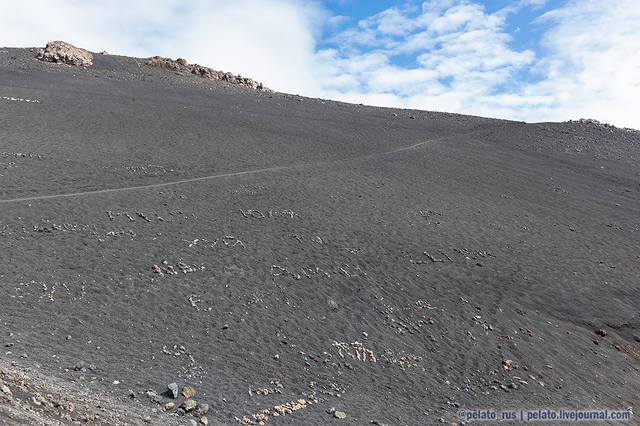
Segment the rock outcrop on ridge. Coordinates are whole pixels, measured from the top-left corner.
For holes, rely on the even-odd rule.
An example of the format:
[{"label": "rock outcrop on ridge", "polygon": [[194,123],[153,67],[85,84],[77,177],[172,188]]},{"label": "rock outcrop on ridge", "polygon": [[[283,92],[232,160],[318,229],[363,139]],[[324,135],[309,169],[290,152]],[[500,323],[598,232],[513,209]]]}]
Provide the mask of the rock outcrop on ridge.
[{"label": "rock outcrop on ridge", "polygon": [[61,41],[53,41],[48,43],[44,49],[40,49],[38,53],[37,58],[46,62],[63,63],[68,65],[88,67],[93,64],[93,55],[88,51],[84,49],[76,47],[68,43]]},{"label": "rock outcrop on ridge", "polygon": [[219,80],[247,87],[252,89],[270,92],[272,91],[267,88],[261,83],[250,78],[239,75],[234,75],[229,72],[218,71],[198,64],[189,64],[185,59],[181,58],[175,60],[168,58],[157,56],[146,59],[147,65],[163,69],[167,69],[182,75],[187,75],[192,74],[204,78],[214,80]]}]

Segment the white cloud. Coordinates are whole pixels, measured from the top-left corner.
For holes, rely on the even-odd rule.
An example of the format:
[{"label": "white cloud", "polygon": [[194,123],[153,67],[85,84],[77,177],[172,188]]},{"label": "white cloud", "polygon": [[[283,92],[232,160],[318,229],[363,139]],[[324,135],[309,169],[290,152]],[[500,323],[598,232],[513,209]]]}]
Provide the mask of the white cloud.
[{"label": "white cloud", "polygon": [[316,91],[318,85],[309,71],[316,68],[316,43],[322,26],[331,16],[314,1],[274,0],[251,0],[217,1],[195,0],[188,2],[169,0],[151,2],[144,0],[85,1],[69,0],[3,0],[0,4],[0,44],[10,46],[43,46],[48,41],[60,39],[94,51],[106,50],[116,54],[146,57],[156,55],[179,57],[216,68],[253,77],[277,89],[292,92]]},{"label": "white cloud", "polygon": [[549,2],[542,0],[521,0],[490,14],[475,0],[429,0],[419,5],[394,7],[360,21],[330,39],[335,47],[318,49],[323,30],[347,26],[349,17],[332,15],[315,0],[237,0],[233,2],[197,0],[190,1],[166,0],[151,3],[143,0],[115,0],[108,2],[93,0],[4,0],[0,5],[0,46],[43,46],[48,40],[61,39],[95,51],[105,50],[122,55],[184,57],[189,61],[253,77],[278,90],[360,103],[439,110],[533,121],[591,117],[619,125],[640,128],[640,47],[640,3],[636,0],[570,0],[563,6],[542,15],[533,25],[544,31],[537,54],[530,50],[515,48],[507,28],[512,15],[525,6],[534,12]]},{"label": "white cloud", "polygon": [[[488,98],[518,72],[521,68],[533,63],[535,56],[530,50],[518,51],[510,47],[511,36],[505,31],[507,13],[486,14],[481,5],[465,1],[451,1],[447,3],[432,1],[424,3],[422,9],[408,8],[393,8],[361,21],[357,28],[352,28],[332,39],[340,48],[333,53],[333,75],[348,74],[357,84],[333,95],[343,100],[370,103],[385,101],[387,105],[476,113],[487,110],[486,105],[477,103],[479,97]],[[393,64],[396,57],[410,55],[415,58],[413,65],[404,67]],[[362,60],[364,50],[377,55],[378,60],[369,66]],[[351,62],[356,62],[360,65],[355,72]],[[370,46],[376,47],[372,52]]]},{"label": "white cloud", "polygon": [[[545,4],[545,0],[523,0],[490,14],[479,4],[464,0],[426,1],[420,11],[394,8],[362,21],[358,27],[334,38],[341,47],[339,54],[334,55],[335,74],[350,74],[349,81],[358,81],[352,87],[331,95],[347,101],[450,111],[529,121],[557,121],[583,117],[591,117],[621,126],[640,128],[640,53],[640,3],[634,0],[607,2],[593,0],[571,0],[563,6],[544,14],[533,24],[547,28],[540,42],[540,55],[536,56],[533,51],[513,49],[506,25],[508,18],[521,7],[532,6],[534,11]],[[375,66],[354,73],[348,65],[351,60],[360,62],[358,48],[371,49],[388,58]],[[403,67],[393,65],[395,56],[414,54],[415,64]]]},{"label": "white cloud", "polygon": [[613,2],[604,2],[589,0],[578,1],[572,0],[564,7],[544,14],[538,21],[553,24],[541,40],[546,51],[538,66],[545,78],[540,83],[524,86],[523,95],[541,94],[554,97],[545,110],[532,111],[530,119],[560,120],[587,116],[619,125],[640,128],[640,40],[640,2],[633,0],[620,0]]}]

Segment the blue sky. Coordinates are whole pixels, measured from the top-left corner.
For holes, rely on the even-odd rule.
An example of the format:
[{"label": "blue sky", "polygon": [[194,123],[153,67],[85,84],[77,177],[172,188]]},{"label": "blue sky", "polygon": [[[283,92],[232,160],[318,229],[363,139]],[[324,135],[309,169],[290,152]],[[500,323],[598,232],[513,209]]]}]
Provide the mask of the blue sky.
[{"label": "blue sky", "polygon": [[432,0],[395,2],[389,1],[321,0],[159,0],[152,3],[144,0],[4,0],[0,5],[0,46],[43,46],[48,40],[61,39],[92,50],[141,57],[156,55],[182,58],[208,66],[252,77],[279,91],[366,104],[455,112],[528,121],[558,121],[591,117],[623,127],[640,127],[640,0]]}]

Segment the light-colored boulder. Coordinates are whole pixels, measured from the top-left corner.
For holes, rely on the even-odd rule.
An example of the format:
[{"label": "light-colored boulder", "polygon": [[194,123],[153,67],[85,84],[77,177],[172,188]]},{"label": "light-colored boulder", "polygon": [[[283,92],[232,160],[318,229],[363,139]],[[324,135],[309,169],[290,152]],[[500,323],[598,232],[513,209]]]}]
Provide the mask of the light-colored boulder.
[{"label": "light-colored boulder", "polygon": [[68,43],[61,41],[48,42],[45,48],[39,50],[37,58],[46,62],[63,63],[68,65],[88,67],[92,65],[93,57],[91,53],[84,49],[76,47]]}]

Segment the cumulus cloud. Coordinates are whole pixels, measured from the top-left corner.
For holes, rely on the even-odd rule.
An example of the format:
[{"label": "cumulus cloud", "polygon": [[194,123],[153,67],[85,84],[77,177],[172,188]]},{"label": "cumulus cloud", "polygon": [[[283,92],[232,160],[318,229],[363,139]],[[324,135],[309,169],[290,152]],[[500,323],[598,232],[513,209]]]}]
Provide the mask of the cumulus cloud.
[{"label": "cumulus cloud", "polygon": [[536,65],[543,77],[539,83],[525,86],[522,91],[523,96],[541,94],[552,97],[552,101],[537,110],[522,111],[522,115],[530,119],[551,119],[560,120],[577,117],[592,116],[601,120],[640,129],[640,72],[640,3],[634,0],[621,0],[614,2],[603,2],[591,0],[572,0],[565,7],[545,13],[537,21],[552,24],[542,39],[545,54]]},{"label": "cumulus cloud", "polygon": [[189,61],[253,77],[279,90],[304,93],[305,89],[316,91],[318,85],[310,71],[316,69],[316,43],[325,22],[331,18],[330,14],[315,1],[274,0],[193,1],[166,0],[154,2],[143,0],[82,1],[74,0],[4,0],[0,5],[0,44],[11,46],[42,46],[48,41],[60,39],[94,51],[106,50],[116,54],[144,57],[155,55],[185,58]]},{"label": "cumulus cloud", "polygon": [[[547,0],[519,0],[490,13],[476,0],[433,0],[393,7],[349,25],[349,17],[333,15],[316,0],[278,0],[194,1],[166,0],[151,3],[143,0],[84,1],[72,0],[4,0],[0,5],[0,43],[9,46],[41,46],[50,40],[61,39],[95,51],[107,50],[122,55],[184,57],[189,61],[256,78],[275,90],[369,104],[449,111],[530,121],[562,120],[588,116],[623,126],[640,127],[640,83],[640,3],[635,0],[600,1],[594,0],[570,0],[551,11]],[[523,9],[538,17],[530,24],[542,34],[536,45],[526,48],[517,47],[510,33],[510,20]]]},{"label": "cumulus cloud", "polygon": [[[561,7],[543,14],[530,24],[546,29],[539,43],[538,53],[513,47],[513,40],[507,29],[508,19],[523,7],[532,7],[534,11],[545,4],[545,0],[522,0],[492,13],[487,13],[482,5],[466,0],[426,1],[419,10],[412,8],[392,8],[368,18],[333,39],[339,48],[333,53],[336,79],[357,83],[330,93],[335,97],[352,102],[381,103],[395,106],[442,110],[529,121],[556,121],[582,117],[591,117],[622,126],[640,128],[640,28],[640,3],[634,0],[603,2],[595,0],[571,0]],[[378,52],[378,62],[358,73],[349,68],[351,62],[362,63],[362,50]],[[394,58],[414,54],[415,64],[397,66]]]},{"label": "cumulus cloud", "polygon": [[[421,7],[391,8],[359,22],[357,27],[349,29],[333,38],[336,48],[332,53],[333,77],[349,75],[349,79],[342,77],[343,81],[354,81],[358,83],[331,93],[334,97],[348,101],[372,103],[383,99],[389,105],[461,112],[490,114],[495,113],[485,105],[496,94],[523,68],[533,64],[536,55],[530,50],[516,50],[510,46],[511,37],[506,30],[507,13],[502,10],[492,14],[486,13],[481,5],[466,1],[426,1]],[[397,59],[408,56],[415,59],[408,65],[397,65]],[[376,61],[366,61],[365,58],[375,56]],[[353,70],[353,62],[358,63],[358,71]]]}]

